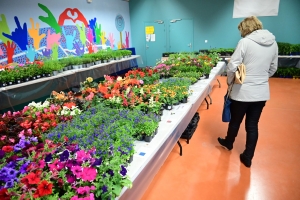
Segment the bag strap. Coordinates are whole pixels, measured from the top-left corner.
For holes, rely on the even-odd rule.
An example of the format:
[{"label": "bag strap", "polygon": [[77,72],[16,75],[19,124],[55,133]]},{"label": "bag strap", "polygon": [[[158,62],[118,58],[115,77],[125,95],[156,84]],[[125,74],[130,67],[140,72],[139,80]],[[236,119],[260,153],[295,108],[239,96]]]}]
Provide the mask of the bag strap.
[{"label": "bag strap", "polygon": [[233,84],[234,84],[235,78],[234,78],[231,83],[228,87],[226,98],[226,100],[227,100],[232,90]]}]

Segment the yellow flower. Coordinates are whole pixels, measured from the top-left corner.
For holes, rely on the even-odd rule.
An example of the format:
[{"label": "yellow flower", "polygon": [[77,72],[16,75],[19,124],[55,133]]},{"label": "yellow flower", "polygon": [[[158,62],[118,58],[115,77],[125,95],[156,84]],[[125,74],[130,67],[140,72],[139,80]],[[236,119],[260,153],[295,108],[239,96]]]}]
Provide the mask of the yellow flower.
[{"label": "yellow flower", "polygon": [[86,80],[91,83],[92,81],[93,83],[93,78],[92,77],[88,77]]}]

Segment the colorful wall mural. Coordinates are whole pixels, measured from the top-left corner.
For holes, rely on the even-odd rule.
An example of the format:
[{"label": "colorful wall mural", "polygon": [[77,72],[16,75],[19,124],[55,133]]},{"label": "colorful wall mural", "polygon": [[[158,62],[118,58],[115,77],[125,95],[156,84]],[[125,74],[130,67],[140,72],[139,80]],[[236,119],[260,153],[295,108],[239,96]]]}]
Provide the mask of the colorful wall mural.
[{"label": "colorful wall mural", "polygon": [[[79,7],[75,8],[68,7],[64,8],[59,7],[62,12],[57,12],[57,6],[54,7],[55,11],[53,12],[51,7],[47,5],[47,0],[42,3],[31,2],[28,4],[37,4],[38,10],[26,10],[26,16],[31,16],[31,13],[42,13],[35,18],[29,17],[25,20],[23,11],[22,18],[18,16],[18,12],[14,14],[13,21],[5,14],[12,11],[7,4],[4,12],[0,7],[0,65],[14,62],[22,64],[33,61],[44,57],[53,59],[57,59],[69,56],[80,56],[83,54],[96,52],[100,49],[118,49],[130,47],[130,24],[125,22],[123,15],[128,18],[130,12],[121,13],[116,9],[106,10],[109,14],[106,19],[103,13],[101,19],[97,16],[97,10],[87,10],[82,11]],[[84,14],[88,11],[88,16],[92,16],[90,12],[95,13],[95,16],[89,18]],[[111,6],[117,7],[117,1],[111,1]],[[107,4],[108,0],[101,2]],[[76,6],[76,2],[71,4]],[[42,23],[46,27],[41,27]],[[29,23],[25,21],[29,19]],[[102,25],[105,24],[106,28]],[[57,1],[57,3],[62,1]]]}]

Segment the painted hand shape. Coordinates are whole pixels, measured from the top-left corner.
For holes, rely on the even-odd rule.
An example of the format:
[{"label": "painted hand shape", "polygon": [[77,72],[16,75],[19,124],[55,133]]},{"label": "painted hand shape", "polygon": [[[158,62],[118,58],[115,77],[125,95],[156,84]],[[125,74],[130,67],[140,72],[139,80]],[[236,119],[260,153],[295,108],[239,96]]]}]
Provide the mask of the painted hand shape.
[{"label": "painted hand shape", "polygon": [[106,34],[103,30],[101,33],[101,37],[102,45],[104,46],[106,43],[107,39],[105,38],[105,34]]},{"label": "painted hand shape", "polygon": [[11,35],[4,33],[3,34],[3,35],[11,40],[13,40],[23,51],[27,50],[26,45],[28,44],[27,37],[28,39],[27,25],[25,22],[23,25],[23,30],[18,19],[19,18],[15,16],[14,18],[16,23],[17,27],[11,34]]},{"label": "painted hand shape", "polygon": [[88,30],[88,33],[87,37],[89,42],[92,43],[93,43],[94,39],[93,31],[90,27]]},{"label": "painted hand shape", "polygon": [[76,50],[77,51],[75,51],[77,56],[80,56],[84,54],[84,49],[85,49],[84,45],[82,49],[81,50],[79,42],[76,41],[74,44],[74,46]]},{"label": "painted hand shape", "polygon": [[7,54],[7,63],[11,63],[13,62],[13,58],[15,47],[16,49],[16,44],[14,44],[14,42],[7,41],[7,44],[4,43],[4,46],[6,50]]},{"label": "painted hand shape", "polygon": [[80,39],[83,45],[85,45],[86,41],[86,33],[84,24],[82,24],[81,28],[77,23],[76,26],[78,28],[80,35]]},{"label": "painted hand shape", "polygon": [[96,20],[98,19],[95,18],[90,20],[89,21],[89,26],[91,30],[92,28],[92,32],[94,37],[93,40],[94,38],[93,42],[96,42],[95,32]]},{"label": "painted hand shape", "polygon": [[60,33],[61,31],[61,29],[57,21],[52,13],[47,7],[42,4],[38,3],[38,6],[49,15],[47,17],[41,16],[39,16],[39,19],[45,23],[47,24],[54,29],[56,33]]},{"label": "painted hand shape", "polygon": [[34,27],[34,21],[31,17],[30,20],[32,27],[31,29],[28,29],[28,32],[31,38],[33,38],[34,43],[34,47],[35,49],[39,49],[40,43],[40,42],[46,35],[47,34],[43,34],[39,35],[39,23],[36,23],[36,30]]},{"label": "painted hand shape", "polygon": [[97,25],[97,22],[95,28],[96,42],[98,44],[100,44],[101,34],[101,24]]},{"label": "painted hand shape", "polygon": [[123,43],[122,45],[121,42],[118,42],[118,49],[126,48],[126,45]]},{"label": "painted hand shape", "polygon": [[51,55],[51,49],[43,49],[42,52],[43,56],[44,56],[49,58]]},{"label": "painted hand shape", "polygon": [[88,27],[88,23],[85,17],[81,12],[80,10],[76,8],[72,9],[71,8],[67,8],[60,14],[59,18],[58,23],[61,27],[62,25],[63,27],[65,20],[70,20],[74,23],[76,24],[77,21],[82,21],[80,22],[84,23],[85,27]]},{"label": "painted hand shape", "polygon": [[129,32],[125,31],[126,37],[125,42],[126,40],[126,48],[129,48]]},{"label": "painted hand shape", "polygon": [[93,46],[92,42],[91,44],[90,42],[87,46],[89,53],[90,54],[94,53]]},{"label": "painted hand shape", "polygon": [[27,49],[26,53],[26,57],[28,58],[30,62],[33,62],[35,59],[35,54],[36,54],[35,50],[32,45],[26,45]]},{"label": "painted hand shape", "polygon": [[[9,26],[8,26],[5,15],[3,14],[1,14],[0,21],[0,33],[4,33],[9,34],[10,32]],[[0,41],[1,39],[3,43],[7,43],[5,42],[10,41],[9,39],[2,34],[0,34]],[[2,17],[2,21],[1,19]]]},{"label": "painted hand shape", "polygon": [[113,33],[109,33],[109,36],[108,41],[109,39],[111,49],[115,48],[114,47],[114,43],[115,39],[114,38]]},{"label": "painted hand shape", "polygon": [[58,58],[58,45],[57,44],[53,44],[52,49],[52,58],[53,60],[57,60]]},{"label": "painted hand shape", "polygon": [[73,48],[73,43],[76,35],[76,31],[74,30],[72,35],[66,35],[65,31],[62,27],[62,31],[65,37],[67,46],[67,49],[72,50]]},{"label": "painted hand shape", "polygon": [[94,43],[93,48],[94,53],[98,52],[98,48],[96,44],[95,45]]},{"label": "painted hand shape", "polygon": [[61,37],[60,33],[56,34],[56,33],[51,34],[50,29],[48,29],[47,38],[47,49],[52,49],[52,46],[55,44],[59,45],[60,43],[59,41]]}]

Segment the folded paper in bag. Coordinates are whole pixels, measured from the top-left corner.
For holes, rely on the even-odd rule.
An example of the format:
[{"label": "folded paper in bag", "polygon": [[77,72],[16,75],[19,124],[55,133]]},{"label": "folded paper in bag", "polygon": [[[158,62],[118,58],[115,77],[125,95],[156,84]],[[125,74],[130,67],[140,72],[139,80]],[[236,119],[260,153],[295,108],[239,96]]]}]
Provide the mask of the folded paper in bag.
[{"label": "folded paper in bag", "polygon": [[246,67],[242,62],[238,67],[236,72],[235,73],[235,79],[234,83],[237,84],[241,84],[243,83],[246,76]]}]

